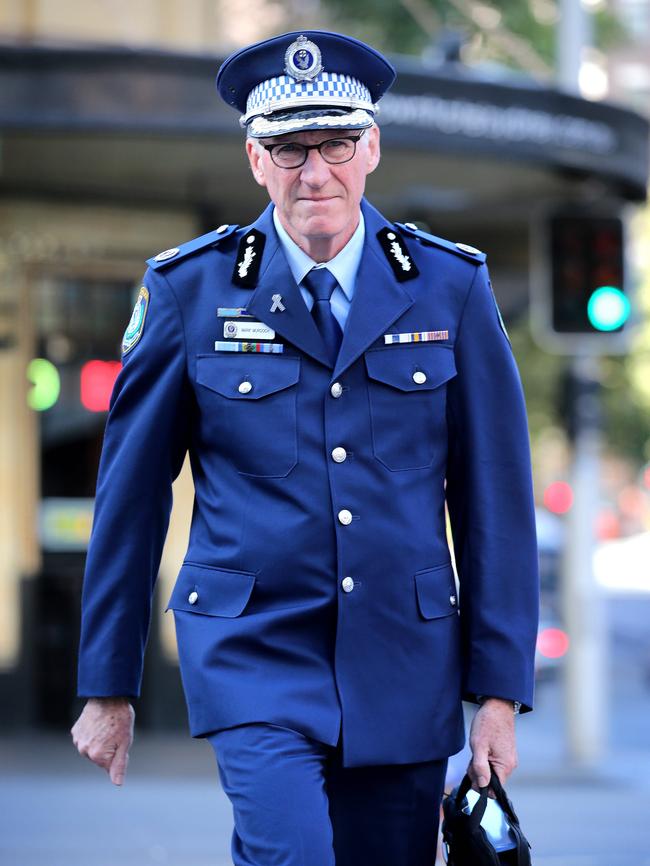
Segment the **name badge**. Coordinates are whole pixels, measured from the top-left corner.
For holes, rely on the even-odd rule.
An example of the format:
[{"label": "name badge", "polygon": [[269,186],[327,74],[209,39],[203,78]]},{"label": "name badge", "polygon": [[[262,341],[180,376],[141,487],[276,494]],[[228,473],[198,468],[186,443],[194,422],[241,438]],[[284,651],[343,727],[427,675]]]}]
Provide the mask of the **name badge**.
[{"label": "name badge", "polygon": [[251,340],[256,341],[266,339],[274,339],[276,334],[274,330],[261,322],[255,321],[228,321],[224,323],[223,334],[224,338],[228,338],[244,340]]}]

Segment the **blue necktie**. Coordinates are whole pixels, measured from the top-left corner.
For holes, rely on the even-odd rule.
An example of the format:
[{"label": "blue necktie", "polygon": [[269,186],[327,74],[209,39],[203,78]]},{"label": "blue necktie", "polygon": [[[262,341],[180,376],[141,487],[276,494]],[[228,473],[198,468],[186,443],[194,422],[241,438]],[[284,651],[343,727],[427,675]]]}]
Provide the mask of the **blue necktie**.
[{"label": "blue necktie", "polygon": [[332,293],[338,284],[336,278],[326,267],[321,268],[312,268],[303,281],[315,300],[312,313],[315,323],[325,342],[332,365],[334,365],[339,349],[342,337],[342,329],[331,311],[330,298]]}]

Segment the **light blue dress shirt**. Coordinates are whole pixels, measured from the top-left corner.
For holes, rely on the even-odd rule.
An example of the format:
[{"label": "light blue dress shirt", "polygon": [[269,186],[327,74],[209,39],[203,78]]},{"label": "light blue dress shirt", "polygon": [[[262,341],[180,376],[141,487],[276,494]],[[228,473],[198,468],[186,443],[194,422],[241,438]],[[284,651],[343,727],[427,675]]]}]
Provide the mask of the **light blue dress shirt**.
[{"label": "light blue dress shirt", "polygon": [[357,273],[362,255],[365,236],[364,218],[361,212],[358,226],[349,241],[337,255],[326,263],[318,264],[307,255],[291,238],[282,225],[274,207],[273,218],[276,230],[293,276],[299,286],[301,293],[310,312],[314,303],[313,297],[307,288],[300,283],[313,267],[327,267],[336,278],[339,284],[333,292],[330,301],[332,312],[343,332],[354,293]]}]

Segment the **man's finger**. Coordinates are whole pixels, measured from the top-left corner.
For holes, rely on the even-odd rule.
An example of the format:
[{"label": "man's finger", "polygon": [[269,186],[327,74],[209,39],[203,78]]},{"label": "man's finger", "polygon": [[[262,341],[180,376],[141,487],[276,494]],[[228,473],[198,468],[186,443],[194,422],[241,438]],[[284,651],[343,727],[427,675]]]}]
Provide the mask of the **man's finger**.
[{"label": "man's finger", "polygon": [[470,767],[469,774],[473,781],[480,787],[484,787],[489,784],[491,772],[490,765],[488,761],[488,754],[487,749],[483,749],[475,746],[474,754],[470,763]]},{"label": "man's finger", "polygon": [[123,784],[128,763],[128,756],[129,744],[126,742],[118,745],[117,750],[110,765],[109,772],[110,778],[114,785],[120,786]]}]

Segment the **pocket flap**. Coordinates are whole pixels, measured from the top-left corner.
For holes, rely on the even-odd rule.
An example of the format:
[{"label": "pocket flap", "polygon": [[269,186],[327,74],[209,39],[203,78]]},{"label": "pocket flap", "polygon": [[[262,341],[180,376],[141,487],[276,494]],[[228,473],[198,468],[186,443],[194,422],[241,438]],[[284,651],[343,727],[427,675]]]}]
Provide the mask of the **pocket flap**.
[{"label": "pocket flap", "polygon": [[[433,390],[457,374],[453,347],[422,343],[411,343],[409,344],[395,344],[382,348],[370,350],[364,354],[368,377],[404,391]],[[423,376],[413,377],[415,373],[424,374],[424,381],[416,381]]]},{"label": "pocket flap", "polygon": [[184,563],[180,571],[166,609],[183,610],[211,616],[235,617],[240,615],[248,603],[255,581],[255,573],[229,570],[223,568]]},{"label": "pocket flap", "polygon": [[[225,355],[199,355],[196,359],[197,367],[196,382],[226,397],[233,399],[253,400],[266,396],[294,385],[298,382],[300,371],[300,357],[284,357],[280,354],[246,353],[229,353]],[[241,384],[246,381],[250,383],[250,389],[243,392],[239,390]]]},{"label": "pocket flap", "polygon": [[425,619],[432,619],[447,616],[457,612],[458,608],[457,593],[452,564],[446,564],[416,572],[415,576],[416,590],[420,612]]}]

